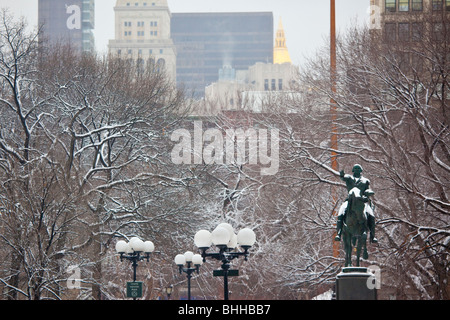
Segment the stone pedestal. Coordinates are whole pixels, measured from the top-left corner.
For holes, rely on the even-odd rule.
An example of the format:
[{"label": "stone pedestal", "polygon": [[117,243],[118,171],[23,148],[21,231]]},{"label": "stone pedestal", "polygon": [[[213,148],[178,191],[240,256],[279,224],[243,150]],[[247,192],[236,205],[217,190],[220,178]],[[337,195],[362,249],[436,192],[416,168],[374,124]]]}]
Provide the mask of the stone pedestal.
[{"label": "stone pedestal", "polygon": [[371,285],[374,275],[370,272],[368,272],[368,269],[363,267],[347,267],[342,269],[341,273],[338,274],[336,278],[336,300],[377,300],[377,291],[375,287]]}]

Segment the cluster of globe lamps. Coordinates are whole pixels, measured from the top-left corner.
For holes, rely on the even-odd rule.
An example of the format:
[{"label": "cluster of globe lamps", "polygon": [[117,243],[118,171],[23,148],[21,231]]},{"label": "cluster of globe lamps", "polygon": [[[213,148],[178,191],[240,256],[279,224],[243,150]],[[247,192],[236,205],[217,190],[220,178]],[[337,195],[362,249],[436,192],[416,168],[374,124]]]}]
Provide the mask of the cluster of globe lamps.
[{"label": "cluster of globe lamps", "polygon": [[[203,262],[206,262],[206,258],[211,258],[222,262],[221,269],[223,270],[224,282],[224,300],[228,300],[228,272],[231,260],[238,258],[242,256],[247,261],[249,250],[256,242],[256,236],[253,230],[247,228],[241,229],[236,235],[232,226],[227,223],[220,223],[211,233],[207,230],[201,230],[196,233],[194,237],[194,243],[200,252],[200,254],[193,254],[190,250],[183,254],[178,254],[175,258],[175,264],[179,267],[180,273],[185,272],[188,277],[188,298],[190,301],[190,280],[192,272],[199,272],[199,268]],[[215,247],[219,249],[212,252],[207,251]],[[241,247],[244,251],[239,251],[237,247]]]},{"label": "cluster of globe lamps", "polygon": [[[232,226],[227,223],[220,223],[211,233],[207,230],[201,230],[196,233],[194,237],[194,243],[200,252],[199,254],[195,254],[191,251],[176,255],[175,259],[175,263],[178,267],[180,273],[186,273],[188,278],[188,297],[190,301],[190,279],[193,272],[199,272],[199,267],[206,261],[206,257],[222,261],[221,267],[224,272],[224,299],[228,301],[228,287],[227,272],[230,265],[230,261],[242,256],[246,262],[249,254],[248,250],[256,243],[256,234],[249,228],[242,229],[236,234]],[[144,259],[148,261],[155,248],[153,242],[149,241],[144,241],[136,237],[132,237],[128,242],[121,240],[116,243],[116,251],[120,256],[121,262],[125,259],[132,262],[133,270],[133,281],[136,281],[136,273],[137,263]],[[214,248],[218,249],[211,252],[207,251]],[[239,251],[240,247],[244,251]]]}]

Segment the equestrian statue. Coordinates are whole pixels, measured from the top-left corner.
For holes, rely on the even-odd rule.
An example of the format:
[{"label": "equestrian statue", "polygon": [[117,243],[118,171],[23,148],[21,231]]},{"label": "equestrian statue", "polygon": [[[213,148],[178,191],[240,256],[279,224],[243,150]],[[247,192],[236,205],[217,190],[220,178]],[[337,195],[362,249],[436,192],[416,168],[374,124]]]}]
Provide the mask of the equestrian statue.
[{"label": "equestrian statue", "polygon": [[370,198],[374,193],[370,188],[370,181],[362,175],[363,170],[360,164],[354,164],[352,171],[353,175],[345,174],[344,171],[340,171],[340,177],[346,184],[348,193],[348,197],[341,206],[338,213],[337,222],[337,234],[334,241],[343,241],[345,253],[345,267],[352,266],[351,254],[353,249],[356,245],[356,266],[360,267],[360,261],[361,253],[363,250],[363,258],[368,259],[367,247],[366,246],[368,232],[370,232],[370,240],[373,244],[378,242],[375,236],[375,215],[374,217],[372,202]]}]

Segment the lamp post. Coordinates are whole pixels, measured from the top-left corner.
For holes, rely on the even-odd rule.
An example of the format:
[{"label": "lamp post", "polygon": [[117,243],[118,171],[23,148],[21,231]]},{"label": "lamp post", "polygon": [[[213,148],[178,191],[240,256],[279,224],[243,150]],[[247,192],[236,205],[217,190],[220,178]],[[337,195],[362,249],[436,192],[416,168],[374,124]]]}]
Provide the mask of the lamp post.
[{"label": "lamp post", "polygon": [[191,300],[191,281],[192,273],[195,272],[199,273],[199,267],[203,264],[203,259],[201,255],[188,251],[183,254],[178,254],[175,258],[175,263],[179,268],[180,274],[185,273],[187,274],[188,284],[188,300]]},{"label": "lamp post", "polygon": [[[133,282],[136,283],[136,271],[139,261],[146,260],[149,262],[150,255],[154,250],[154,246],[153,242],[149,241],[143,241],[137,237],[132,237],[129,242],[121,240],[116,243],[116,251],[120,256],[120,260],[126,259],[132,263],[133,271]],[[136,300],[136,295],[132,297]],[[142,295],[142,292],[139,293]]]},{"label": "lamp post", "polygon": [[[211,232],[205,230],[201,230],[196,233],[193,241],[200,251],[204,263],[208,257],[222,262],[220,275],[224,277],[224,300],[228,300],[229,291],[228,290],[228,277],[230,274],[230,262],[235,259],[243,256],[246,262],[249,254],[248,250],[253,246],[256,241],[256,236],[252,229],[246,228],[239,231],[237,235],[235,234],[232,226],[227,223],[221,223]],[[206,252],[214,245],[218,250],[218,252]],[[243,251],[238,251],[238,246],[242,248]]]}]

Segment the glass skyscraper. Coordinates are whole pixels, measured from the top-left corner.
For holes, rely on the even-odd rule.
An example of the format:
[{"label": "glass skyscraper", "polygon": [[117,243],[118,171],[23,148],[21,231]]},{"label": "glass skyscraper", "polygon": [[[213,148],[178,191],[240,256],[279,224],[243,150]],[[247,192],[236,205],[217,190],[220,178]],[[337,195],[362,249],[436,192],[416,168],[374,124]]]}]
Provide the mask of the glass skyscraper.
[{"label": "glass skyscraper", "polygon": [[65,1],[59,0],[39,0],[38,11],[38,22],[40,27],[42,27],[41,40],[48,41],[49,44],[70,44],[73,48],[82,52],[89,52],[95,50],[95,44],[93,32],[95,25],[95,0],[69,0]]},{"label": "glass skyscraper", "polygon": [[205,87],[218,80],[219,76],[219,70],[225,66],[238,70],[246,70],[257,62],[273,63],[273,43],[274,39],[273,12],[246,12],[244,13],[172,13],[171,24],[171,35],[177,51],[177,83],[185,85],[187,89],[194,91],[197,96],[203,96]]}]

